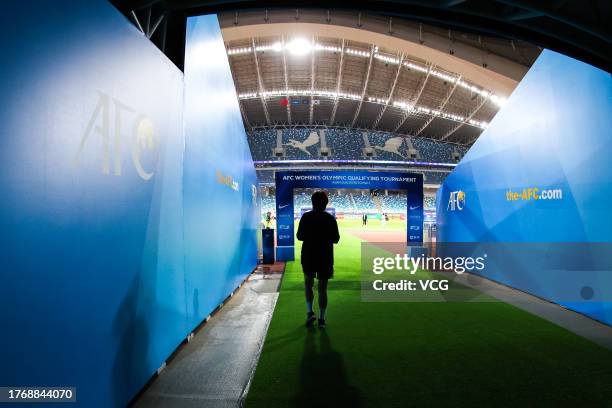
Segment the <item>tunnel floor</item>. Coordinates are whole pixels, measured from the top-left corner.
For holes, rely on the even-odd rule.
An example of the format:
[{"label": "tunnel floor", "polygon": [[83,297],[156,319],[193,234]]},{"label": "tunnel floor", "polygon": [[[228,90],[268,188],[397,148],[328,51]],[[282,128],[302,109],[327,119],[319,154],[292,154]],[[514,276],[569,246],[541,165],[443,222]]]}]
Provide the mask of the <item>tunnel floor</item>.
[{"label": "tunnel floor", "polygon": [[[133,405],[138,408],[179,407],[239,407],[244,405],[263,349],[263,364],[249,399],[249,406],[282,406],[318,402],[312,395],[283,395],[292,389],[291,384],[300,364],[290,364],[285,354],[277,351],[290,346],[284,341],[277,343],[279,334],[286,341],[291,333],[295,335],[289,343],[299,348],[304,340],[314,350],[308,360],[327,370],[333,362],[332,343],[344,347],[338,329],[332,325],[325,332],[313,333],[303,328],[303,297],[300,277],[301,271],[296,262],[289,262],[284,284],[284,297],[281,301],[276,324],[267,335],[279,295],[283,268],[275,267],[265,273],[261,270],[253,274],[225,305],[195,335],[191,341],[179,350],[159,376],[154,379]],[[563,332],[562,328],[612,351],[612,328],[552,303],[474,275],[465,274],[453,277],[456,282],[498,300],[498,302],[471,306],[469,317],[452,314],[452,321],[461,321],[469,328],[476,320],[489,319],[490,324],[501,315],[480,316],[475,308],[484,308],[492,310],[517,308],[529,313],[506,311],[520,318],[518,326],[524,333],[503,327],[498,328],[501,339],[490,339],[481,345],[483,354],[498,341],[504,343],[522,343],[527,333],[543,337],[548,347],[557,348],[568,342],[567,348],[579,354],[587,344]],[[347,380],[344,388],[334,392],[345,401],[352,401],[344,397],[358,395],[359,389],[349,382],[355,375],[343,369]],[[351,330],[345,349],[338,355],[349,359],[363,337],[355,334],[360,330]],[[410,306],[412,317],[424,314],[423,308],[444,308],[445,305],[415,305]],[[508,362],[506,357],[493,353],[495,363],[508,368],[517,364]],[[369,334],[363,338],[370,340],[378,335],[373,326],[360,324]],[[378,343],[369,341],[369,350],[385,354]],[[419,361],[424,360],[423,356],[413,355],[407,370]],[[439,310],[427,319],[443,319],[444,313]],[[355,406],[369,405],[367,395],[363,400],[355,401]],[[286,325],[279,325],[279,318],[290,313]],[[609,356],[607,352],[594,349],[593,354]],[[391,304],[391,308],[396,311],[407,305]],[[345,306],[339,298],[338,313]],[[361,361],[367,353],[360,352],[357,361]],[[424,333],[413,332],[411,339],[418,337]],[[428,342],[436,342],[436,336],[430,336]],[[336,327],[346,323],[331,321]],[[446,352],[438,346],[436,354]],[[461,328],[456,328],[454,335],[460,334]],[[267,350],[262,347],[267,336]],[[400,358],[401,353],[395,355],[393,362]],[[351,261],[340,258],[340,264]],[[545,320],[561,328],[555,329]],[[320,362],[316,364],[318,354],[322,356]],[[477,343],[476,337],[470,336],[472,342]],[[375,320],[381,325],[380,314]],[[436,389],[446,389],[440,383]],[[480,336],[489,336],[479,330]],[[410,343],[409,339],[396,339]],[[365,370],[351,370],[352,373]],[[363,310],[358,315],[363,318]],[[376,367],[369,365],[370,371]],[[505,403],[512,404],[509,398]]]},{"label": "tunnel floor", "polygon": [[190,342],[179,350],[159,376],[154,379],[142,394],[131,406],[139,408],[176,407],[180,408],[197,407],[234,407],[242,405],[251,378],[257,363],[261,349],[276,302],[282,273],[278,273],[278,266],[275,273],[253,273],[245,283],[223,307],[197,332]]}]

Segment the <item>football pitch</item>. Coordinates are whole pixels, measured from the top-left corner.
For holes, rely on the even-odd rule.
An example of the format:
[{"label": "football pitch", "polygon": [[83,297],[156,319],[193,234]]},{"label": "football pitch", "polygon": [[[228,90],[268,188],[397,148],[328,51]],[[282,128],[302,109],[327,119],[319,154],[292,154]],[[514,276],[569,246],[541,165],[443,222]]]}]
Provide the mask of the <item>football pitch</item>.
[{"label": "football pitch", "polygon": [[341,239],[335,250],[335,275],[329,286],[329,301],[326,329],[304,327],[306,310],[298,246],[296,250],[296,261],[287,263],[278,300],[246,402],[246,407],[327,406],[333,407],[442,406],[533,406],[536,400],[540,406],[566,405],[602,406],[602,401],[612,402],[612,352],[547,321],[503,302],[362,302],[360,290],[360,252],[365,230],[367,239],[405,234],[405,222],[390,221],[383,227],[379,221],[373,219],[366,228],[361,226],[361,220],[342,220]]}]

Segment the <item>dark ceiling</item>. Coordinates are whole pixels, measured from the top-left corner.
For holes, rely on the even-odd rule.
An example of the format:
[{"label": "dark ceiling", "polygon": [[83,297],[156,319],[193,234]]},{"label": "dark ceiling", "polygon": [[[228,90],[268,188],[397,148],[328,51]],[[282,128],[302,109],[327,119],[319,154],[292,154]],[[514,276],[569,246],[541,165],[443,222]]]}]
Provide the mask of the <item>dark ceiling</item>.
[{"label": "dark ceiling", "polygon": [[273,0],[254,1],[249,0],[111,0],[131,21],[139,20],[142,30],[181,68],[184,50],[185,20],[187,16],[217,12],[306,8],[351,10],[371,13],[395,19],[400,18],[429,24],[448,29],[529,42],[540,47],[551,49],[584,61],[610,72],[612,57],[611,35],[612,3],[608,0],[404,0],[308,0],[287,1]]}]

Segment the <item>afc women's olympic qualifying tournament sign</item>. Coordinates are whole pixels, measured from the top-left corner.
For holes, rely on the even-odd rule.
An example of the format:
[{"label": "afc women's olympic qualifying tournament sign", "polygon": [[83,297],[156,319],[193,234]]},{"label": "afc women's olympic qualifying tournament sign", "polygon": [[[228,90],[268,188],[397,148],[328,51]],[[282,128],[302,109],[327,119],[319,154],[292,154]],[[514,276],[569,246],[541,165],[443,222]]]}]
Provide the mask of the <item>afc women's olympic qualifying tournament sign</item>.
[{"label": "afc women's olympic qualifying tournament sign", "polygon": [[288,171],[286,172],[276,172],[276,207],[277,229],[277,259],[283,261],[294,259],[294,213],[293,192],[294,188],[347,189],[374,189],[405,190],[407,194],[407,206],[406,210],[407,228],[407,239],[408,245],[421,245],[423,238],[423,176],[419,174],[396,172],[340,171]]}]

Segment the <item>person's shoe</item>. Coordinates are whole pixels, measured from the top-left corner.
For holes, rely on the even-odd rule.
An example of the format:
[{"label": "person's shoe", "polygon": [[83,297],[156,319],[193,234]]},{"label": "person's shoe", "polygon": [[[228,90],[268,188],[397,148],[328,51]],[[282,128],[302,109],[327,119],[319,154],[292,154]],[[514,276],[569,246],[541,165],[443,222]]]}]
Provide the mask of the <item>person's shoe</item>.
[{"label": "person's shoe", "polygon": [[325,319],[318,319],[318,327],[321,328],[325,328],[326,326],[326,324]]},{"label": "person's shoe", "polygon": [[307,315],[306,323],[306,327],[308,327],[312,326],[317,319],[316,320],[315,313],[313,312],[309,312]]}]

